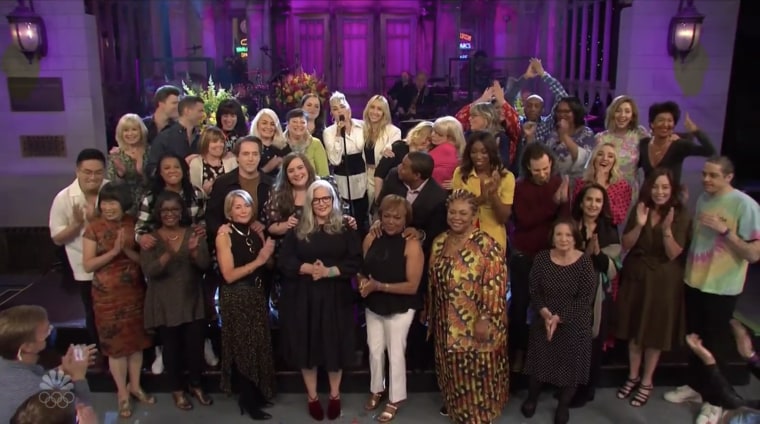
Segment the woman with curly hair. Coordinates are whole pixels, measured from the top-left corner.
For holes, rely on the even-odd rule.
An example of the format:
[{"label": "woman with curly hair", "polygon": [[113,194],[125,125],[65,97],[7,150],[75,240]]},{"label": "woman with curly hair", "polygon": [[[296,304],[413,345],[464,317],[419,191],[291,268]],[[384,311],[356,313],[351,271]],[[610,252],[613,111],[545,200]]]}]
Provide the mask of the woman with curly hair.
[{"label": "woman with curly hair", "polygon": [[479,207],[478,198],[466,190],[455,190],[447,199],[447,222],[450,229],[434,239],[430,257],[427,313],[430,333],[434,337],[436,371],[444,402],[441,413],[447,415],[456,423],[491,422],[500,414],[508,399],[509,387],[509,368],[507,354],[506,294],[508,289],[505,253],[501,245],[485,232],[477,228],[476,223]]}]

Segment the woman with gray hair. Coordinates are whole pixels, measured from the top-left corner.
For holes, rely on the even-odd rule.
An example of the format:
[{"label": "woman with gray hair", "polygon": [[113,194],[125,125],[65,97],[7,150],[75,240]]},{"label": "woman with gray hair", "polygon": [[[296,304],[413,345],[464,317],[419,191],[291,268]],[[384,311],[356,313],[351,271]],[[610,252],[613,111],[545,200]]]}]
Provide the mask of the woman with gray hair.
[{"label": "woman with gray hair", "polygon": [[220,231],[216,238],[216,254],[220,272],[225,282],[220,289],[220,310],[224,323],[222,327],[222,390],[231,393],[233,378],[237,383],[240,394],[238,403],[242,413],[247,412],[253,420],[267,420],[272,416],[261,409],[270,406],[275,389],[275,376],[268,313],[268,303],[263,272],[269,263],[274,249],[274,240],[265,239],[257,233],[250,230],[250,225],[255,216],[253,200],[247,191],[237,189],[227,194],[224,203],[224,213],[232,232]]},{"label": "woman with gray hair", "polygon": [[334,188],[326,181],[318,180],[311,184],[307,191],[302,214],[297,226],[288,232],[282,244],[278,266],[283,274],[282,292],[280,304],[281,336],[283,340],[283,354],[290,364],[301,370],[308,397],[308,412],[314,420],[323,420],[325,415],[317,394],[317,367],[325,367],[329,377],[330,395],[326,416],[332,420],[341,415],[340,388],[342,370],[353,362],[354,348],[354,327],[353,306],[355,295],[351,281],[359,271],[362,261],[361,241],[356,231],[352,230],[343,217],[340,200]]}]

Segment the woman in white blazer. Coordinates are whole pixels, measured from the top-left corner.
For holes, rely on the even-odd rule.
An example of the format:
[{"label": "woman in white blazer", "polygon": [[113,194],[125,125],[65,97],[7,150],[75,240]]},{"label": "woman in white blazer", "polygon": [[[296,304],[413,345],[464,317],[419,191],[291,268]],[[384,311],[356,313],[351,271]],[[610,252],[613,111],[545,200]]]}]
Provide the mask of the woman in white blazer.
[{"label": "woman in white blazer", "polygon": [[226,138],[222,130],[217,127],[209,126],[203,130],[199,143],[199,150],[200,154],[192,159],[189,164],[189,174],[191,182],[194,186],[201,187],[207,195],[211,192],[212,187],[215,180],[218,176],[231,171],[237,168],[237,164],[236,157],[231,153],[225,153],[225,142]]},{"label": "woman in white blazer", "polygon": [[401,130],[391,123],[391,115],[388,101],[383,95],[375,95],[370,99],[365,108],[363,113],[364,148],[364,155],[367,166],[367,189],[370,205],[374,204],[375,192],[374,170],[376,166],[380,161],[383,156],[392,156],[393,154],[391,146],[394,142],[402,139]]}]

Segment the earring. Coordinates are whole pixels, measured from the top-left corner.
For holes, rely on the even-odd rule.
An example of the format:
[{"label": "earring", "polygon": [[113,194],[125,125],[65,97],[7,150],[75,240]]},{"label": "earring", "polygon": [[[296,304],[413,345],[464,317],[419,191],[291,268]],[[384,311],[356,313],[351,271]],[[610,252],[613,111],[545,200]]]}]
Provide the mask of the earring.
[{"label": "earring", "polygon": [[17,353],[17,357],[15,357],[19,360],[17,361],[23,361],[23,358],[21,349],[20,347]]}]

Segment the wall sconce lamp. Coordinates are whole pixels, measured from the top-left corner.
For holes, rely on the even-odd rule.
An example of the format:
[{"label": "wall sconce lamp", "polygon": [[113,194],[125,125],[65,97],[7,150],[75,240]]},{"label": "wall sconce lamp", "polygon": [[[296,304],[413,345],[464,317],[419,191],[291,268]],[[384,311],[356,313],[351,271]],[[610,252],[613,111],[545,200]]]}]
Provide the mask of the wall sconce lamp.
[{"label": "wall sconce lamp", "polygon": [[[698,43],[701,35],[702,26],[705,16],[699,13],[693,4],[694,0],[680,0],[678,12],[671,20],[669,28],[668,45],[668,51],[670,55],[675,58],[679,58],[683,64],[685,59]],[[687,1],[685,6],[684,1]]]},{"label": "wall sconce lamp", "polygon": [[30,0],[30,7],[26,7],[23,0],[18,0],[18,5],[10,14],[6,16],[10,27],[11,35],[13,42],[25,56],[31,65],[35,57],[41,58],[45,56],[47,52],[47,46],[46,31],[44,21],[39,15],[35,13],[32,0]]}]

